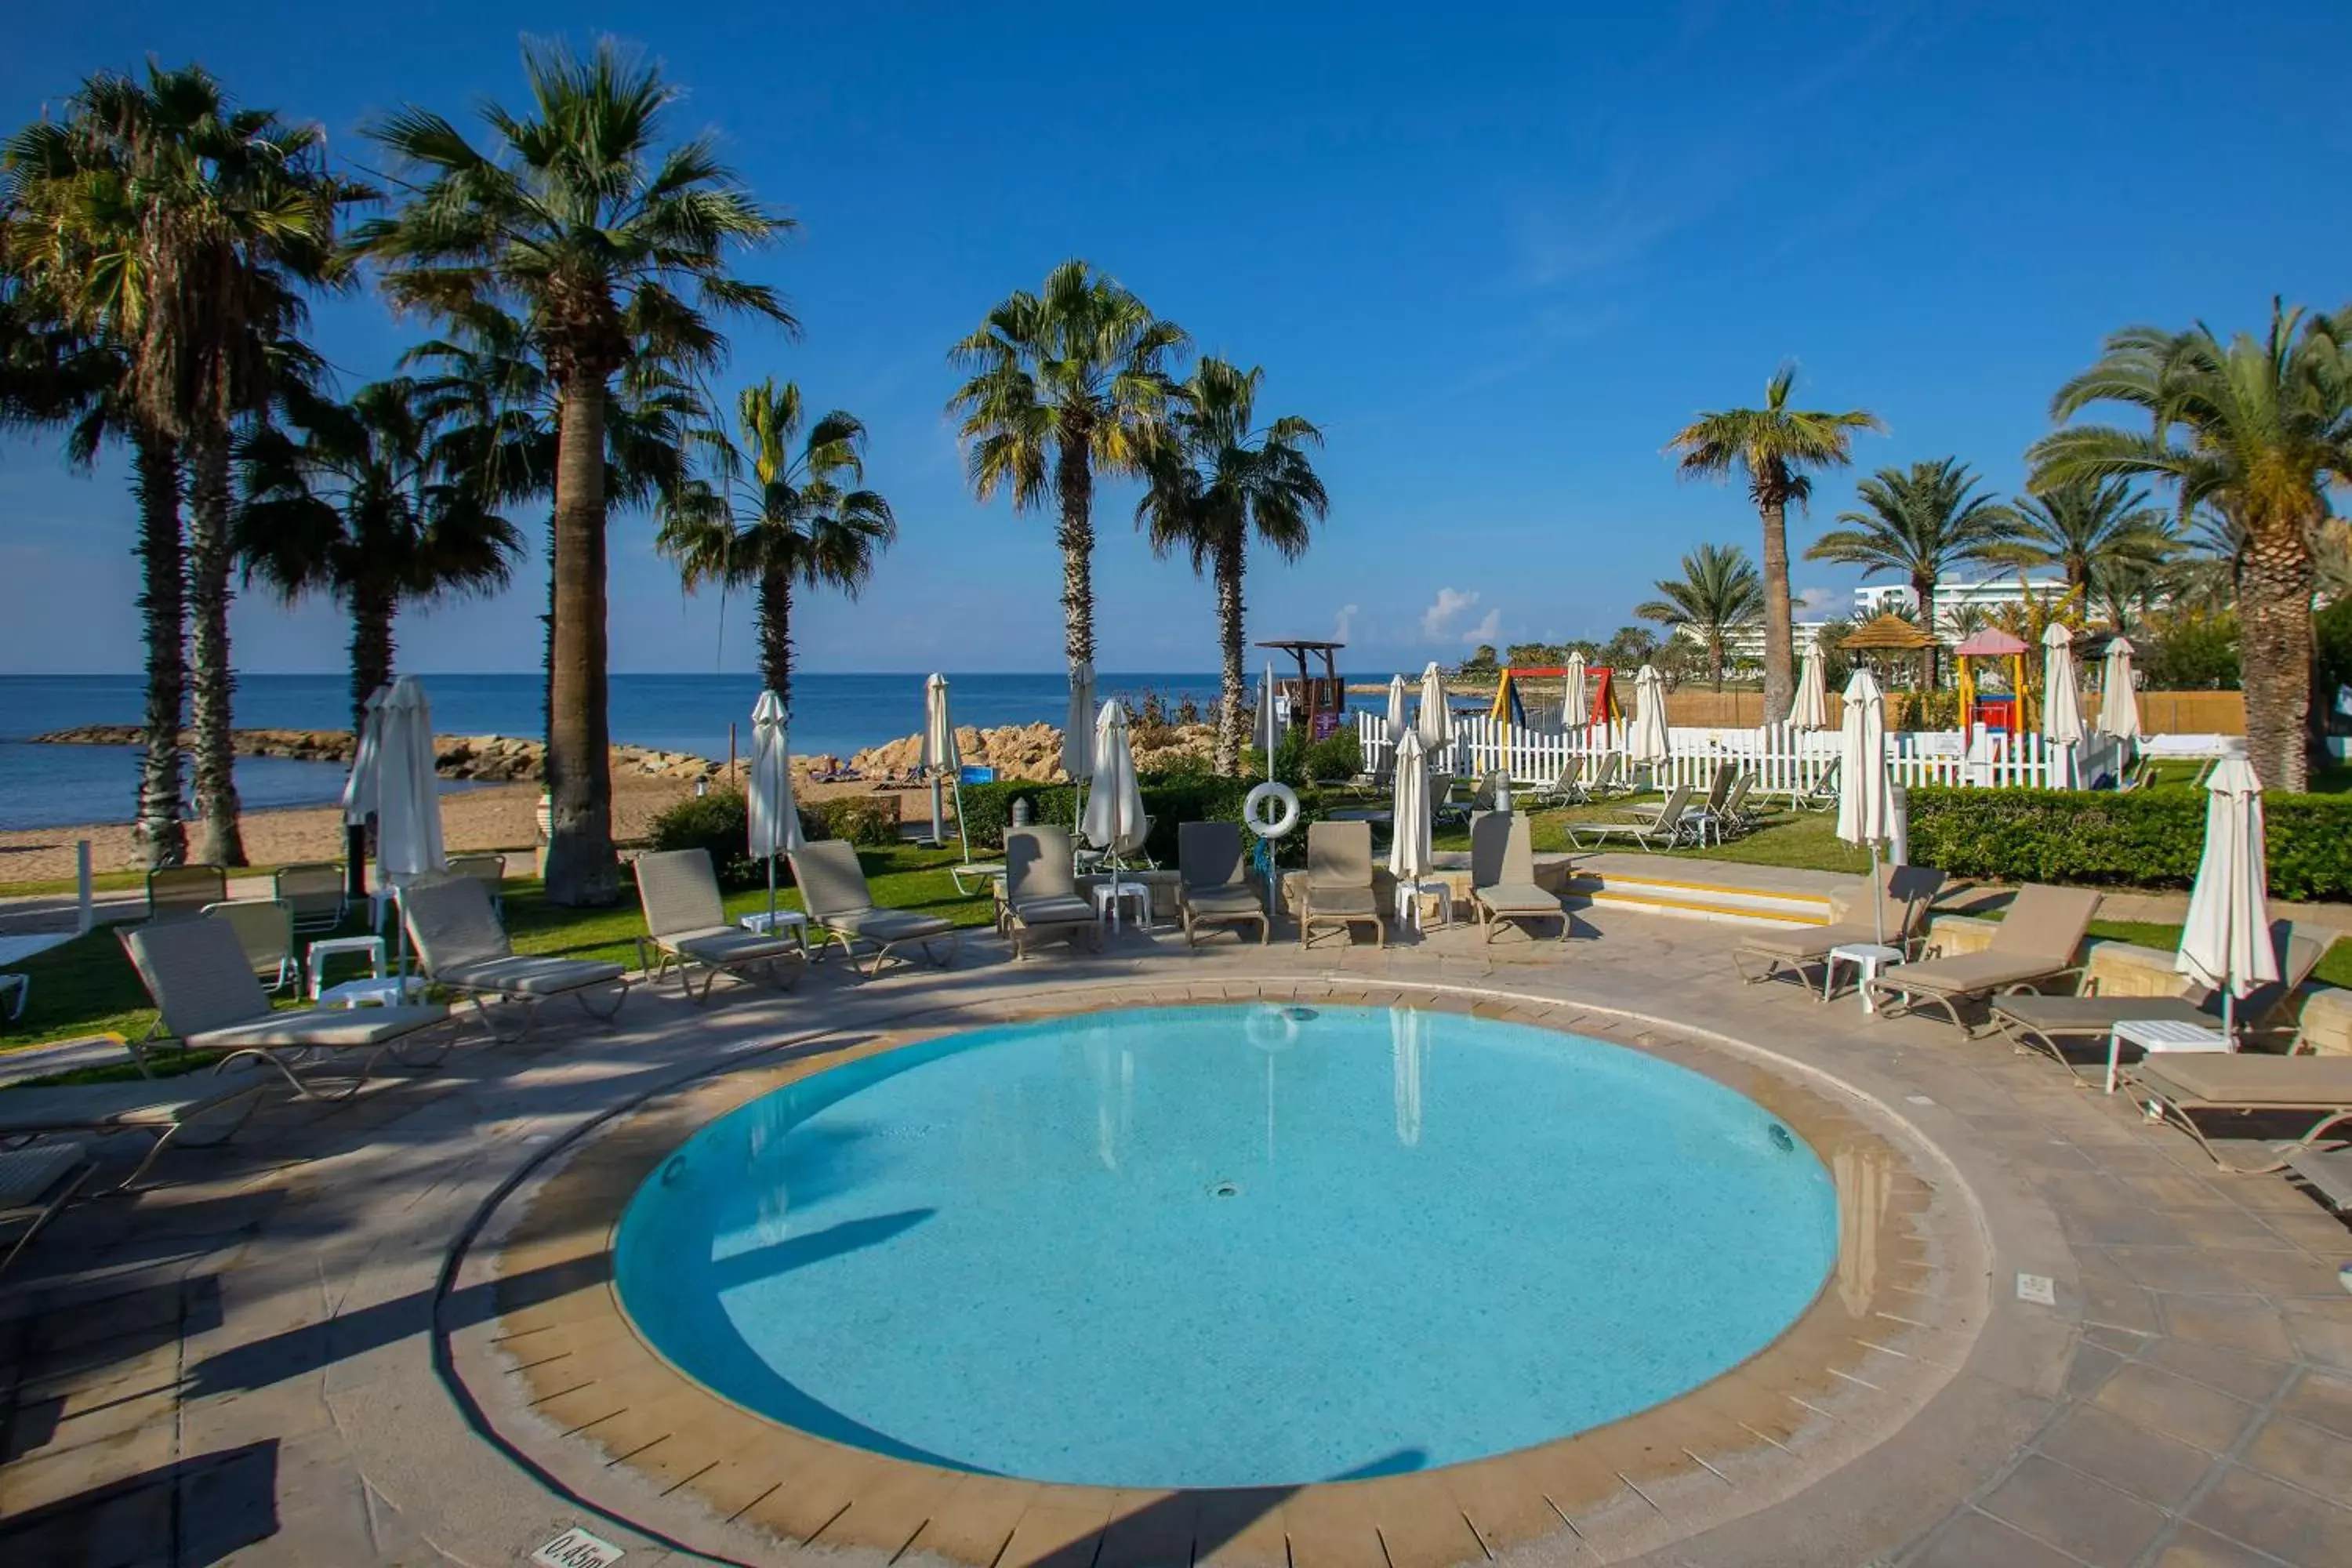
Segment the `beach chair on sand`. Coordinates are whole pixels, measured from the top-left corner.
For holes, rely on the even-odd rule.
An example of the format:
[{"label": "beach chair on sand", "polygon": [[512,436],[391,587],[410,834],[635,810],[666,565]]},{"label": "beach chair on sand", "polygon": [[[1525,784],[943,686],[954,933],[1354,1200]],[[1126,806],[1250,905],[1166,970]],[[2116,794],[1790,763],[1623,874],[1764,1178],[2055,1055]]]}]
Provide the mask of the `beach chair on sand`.
[{"label": "beach chair on sand", "polygon": [[[927,960],[942,968],[952,962],[960,947],[960,930],[946,918],[875,905],[854,846],[845,839],[811,840],[787,855],[809,919],[825,941],[837,942],[855,969],[860,948],[870,950],[871,962],[865,973],[870,977],[896,949],[911,943],[919,947]],[[947,947],[943,958],[935,949],[943,942]]]},{"label": "beach chair on sand", "polygon": [[1472,901],[1485,941],[1491,943],[1498,932],[1515,926],[1557,919],[1560,923],[1559,940],[1564,942],[1570,935],[1571,921],[1559,898],[1544,890],[1536,881],[1529,825],[1523,814],[1493,812],[1480,816],[1471,825]]},{"label": "beach chair on sand", "polygon": [[1227,822],[1181,823],[1178,827],[1179,910],[1187,946],[1195,945],[1199,928],[1222,925],[1241,926],[1255,923],[1259,930],[1262,946],[1270,939],[1270,922],[1262,893],[1250,878],[1240,824]]},{"label": "beach chair on sand", "polygon": [[[793,937],[750,931],[728,921],[708,849],[697,848],[643,854],[634,861],[634,871],[648,933],[636,941],[640,967],[652,984],[674,963],[688,997],[698,1005],[707,1000],[721,973],[745,974],[756,967],[777,987],[789,990],[799,971],[784,969],[786,960],[795,966],[804,961],[802,944]],[[698,967],[708,973],[698,994],[695,989],[692,973]]]},{"label": "beach chair on sand", "polygon": [[[1810,987],[1803,972],[1815,965],[1826,966],[1832,948],[1864,943],[1896,947],[1907,957],[1916,956],[1932,904],[1945,879],[1943,872],[1925,867],[1895,866],[1887,868],[1884,887],[1885,926],[1878,924],[1878,912],[1867,877],[1834,923],[1810,929],[1744,931],[1733,952],[1734,966],[1747,984],[1757,984],[1788,971]],[[1830,999],[1825,975],[1821,1000]]]},{"label": "beach chair on sand", "polygon": [[[2155,1055],[2121,1069],[2124,1084],[2152,1119],[2167,1121],[2189,1133],[2220,1167],[2233,1173],[2259,1174],[2280,1172],[2352,1121],[2352,1056],[2279,1056],[2252,1052],[2200,1052]],[[2299,1136],[2270,1141],[2267,1163],[2237,1165],[2213,1146],[2200,1119],[2263,1117],[2290,1125],[2309,1121]]]},{"label": "beach chair on sand", "polygon": [[[388,1052],[404,1053],[425,1044],[416,1037],[449,1024],[448,1009],[438,1005],[275,1010],[247,964],[234,931],[219,920],[205,919],[138,927],[121,933],[125,949],[160,1013],[151,1038],[173,1037],[186,1051],[222,1053],[219,1068],[248,1057],[277,1069],[297,1094],[305,1098],[348,1099],[365,1082],[378,1058]],[[321,1096],[313,1089],[307,1070],[317,1057],[355,1055],[360,1058],[358,1075],[340,1095]],[[129,1047],[143,1072],[147,1068],[142,1042]],[[434,1055],[446,1049],[446,1036]]]},{"label": "beach chair on sand", "polygon": [[1025,958],[1034,942],[1056,936],[1066,937],[1074,946],[1078,934],[1090,934],[1097,950],[1101,944],[1101,928],[1090,901],[1078,894],[1075,879],[1075,858],[1069,833],[1060,827],[1036,826],[1009,830],[1005,836],[1006,865],[1004,904],[999,920],[1013,943],[1016,959]]},{"label": "beach chair on sand", "polygon": [[[2071,1041],[2104,1071],[2111,1037],[2117,1024],[2129,1021],[2171,1021],[2218,1030],[2225,1012],[2221,993],[2166,996],[2047,995],[2032,993],[1990,999],[1991,1021],[2021,1048],[2044,1051],[2080,1077],[2084,1074],[2063,1048]],[[2298,932],[2292,922],[2282,921],[2272,923],[2271,935],[2282,980],[2257,988],[2229,1009],[2241,1031],[2260,1031],[2295,994],[2326,951],[2328,942]]]},{"label": "beach chair on sand", "polygon": [[2019,889],[1986,950],[1883,969],[1865,987],[1882,1016],[1893,1011],[1914,1012],[1929,1003],[1942,1009],[1954,1026],[1967,1031],[1957,1007],[1961,1001],[2001,991],[2032,989],[2045,982],[2080,973],[2076,955],[2100,900],[2096,890],[2028,885]]},{"label": "beach chair on sand", "polygon": [[146,881],[147,908],[146,919],[149,922],[200,917],[207,906],[228,900],[226,871],[221,867],[206,864],[191,864],[151,869]]},{"label": "beach chair on sand", "polygon": [[0,1143],[48,1135],[102,1137],[126,1133],[146,1136],[151,1144],[131,1172],[110,1190],[133,1188],[167,1146],[208,1147],[227,1141],[248,1116],[266,1085],[251,1074],[229,1078],[183,1076],[159,1081],[140,1080],[75,1085],[13,1087],[0,1092]]},{"label": "beach chair on sand", "polygon": [[282,866],[272,875],[275,898],[288,905],[296,933],[329,933],[340,928],[347,911],[345,869],[341,864],[332,862],[307,862]]},{"label": "beach chair on sand", "polygon": [[1372,861],[1370,824],[1361,820],[1312,823],[1308,828],[1307,869],[1299,911],[1300,946],[1309,946],[1317,926],[1336,926],[1348,934],[1355,925],[1370,924],[1379,946],[1384,948],[1388,926],[1380,910]]},{"label": "beach chair on sand", "polygon": [[300,980],[300,971],[296,959],[292,910],[280,900],[234,900],[205,907],[204,917],[222,921],[235,931],[250,967],[270,992],[278,992]]},{"label": "beach chair on sand", "polygon": [[1663,805],[1654,810],[1616,821],[1583,822],[1571,820],[1566,825],[1572,846],[1580,849],[1602,847],[1612,838],[1629,838],[1646,852],[1673,847],[1692,839],[1690,818],[1694,791],[1690,785],[1676,785],[1668,795]]},{"label": "beach chair on sand", "polygon": [[[482,881],[440,872],[414,881],[403,888],[400,905],[406,930],[426,979],[471,996],[484,1022],[500,1040],[520,1040],[536,1024],[541,1004],[557,996],[571,996],[595,1023],[609,1024],[624,1005],[630,984],[623,965],[608,962],[517,954],[495,914]],[[510,1030],[502,1026],[504,1009],[495,1015],[488,1005],[495,999],[521,1009],[521,1025]]]}]

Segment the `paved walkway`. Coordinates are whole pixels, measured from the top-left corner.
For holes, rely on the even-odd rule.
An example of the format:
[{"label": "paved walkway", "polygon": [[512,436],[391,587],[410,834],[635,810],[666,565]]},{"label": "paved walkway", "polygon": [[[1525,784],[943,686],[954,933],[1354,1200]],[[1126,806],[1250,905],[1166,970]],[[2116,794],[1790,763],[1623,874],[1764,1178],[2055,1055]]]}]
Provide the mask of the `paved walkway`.
[{"label": "paved walkway", "polygon": [[[2053,1065],[1917,1020],[1865,1020],[1850,998],[1824,1007],[1791,985],[1739,986],[1725,957],[1736,931],[1609,911],[1597,942],[1482,945],[1462,928],[1395,950],[1234,946],[1129,934],[1099,956],[1047,954],[1016,967],[983,939],[948,976],[911,972],[864,984],[827,963],[785,998],[741,992],[699,1013],[667,993],[635,997],[614,1034],[551,1035],[534,1047],[469,1048],[438,1072],[389,1082],[341,1108],[275,1100],[226,1150],[169,1153],[147,1192],[89,1201],[67,1214],[0,1284],[0,1563],[513,1563],[572,1523],[626,1550],[625,1568],[679,1561],[885,1563],[890,1553],[786,1539],[706,1512],[681,1522],[657,1478],[615,1463],[587,1436],[515,1438],[475,1401],[455,1363],[513,1304],[466,1260],[468,1228],[599,1115],[710,1075],[761,1069],[794,1041],[874,1031],[947,1007],[1076,1009],[1178,991],[1254,995],[1261,986],[1424,987],[1578,1005],[1636,1038],[1651,1017],[1771,1053],[1764,1070],[1845,1086],[1859,1107],[1928,1147],[1980,1218],[1990,1270],[1936,1287],[1981,1302],[1982,1320],[1919,1415],[1863,1447],[1839,1403],[1795,1417],[1787,1448],[1857,1450],[1795,1496],[1740,1490],[1736,1462],[1710,1468],[1731,1492],[1692,1514],[1633,1492],[1588,1536],[1564,1510],[1559,1531],[1498,1553],[1515,1562],[1731,1564],[2344,1564],[2352,1552],[2352,1305],[2335,1278],[2352,1234],[2284,1179],[2220,1176],[2180,1134],[2141,1123],[2126,1102],[2075,1088]],[[917,1529],[905,1559],[1117,1568],[1120,1504],[1087,1523],[1041,1493],[1041,1522],[1015,1519],[992,1548],[931,1551]],[[1262,1498],[1244,1538],[1274,1537],[1292,1568],[1331,1560],[1385,1568],[1480,1557],[1478,1536],[1451,1549],[1382,1540],[1366,1559],[1325,1554],[1329,1512]],[[1202,1525],[1165,1561],[1222,1562],[1226,1535]],[[599,1279],[535,1279],[532,1300],[606,1288]]]}]

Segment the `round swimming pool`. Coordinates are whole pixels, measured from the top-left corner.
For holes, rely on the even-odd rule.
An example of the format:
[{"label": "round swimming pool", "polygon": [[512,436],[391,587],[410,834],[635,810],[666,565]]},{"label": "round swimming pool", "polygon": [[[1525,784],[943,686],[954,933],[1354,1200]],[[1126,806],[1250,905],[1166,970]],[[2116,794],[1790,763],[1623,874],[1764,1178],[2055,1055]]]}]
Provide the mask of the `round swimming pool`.
[{"label": "round swimming pool", "polygon": [[1469,1460],[1567,1436],[1675,1397],[1759,1352],[1811,1303],[1836,1258],[1833,1183],[1811,1149],[1754,1102],[1703,1076],[1630,1049],[1546,1029],[1407,1009],[1248,1005],[1114,1011],[940,1037],[810,1076],[714,1121],[660,1166],[627,1205],[616,1239],[617,1291],[638,1329],[679,1368],[740,1405],[821,1436],[922,1462],[1041,1480],[1138,1488],[1275,1485],[1388,1474]]}]

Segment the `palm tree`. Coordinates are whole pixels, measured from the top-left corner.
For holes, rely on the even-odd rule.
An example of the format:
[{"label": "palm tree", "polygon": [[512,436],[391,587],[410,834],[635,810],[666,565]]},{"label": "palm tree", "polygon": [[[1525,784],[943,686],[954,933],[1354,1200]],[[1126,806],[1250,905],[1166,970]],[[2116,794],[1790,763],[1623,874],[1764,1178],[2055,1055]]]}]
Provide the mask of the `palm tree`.
[{"label": "palm tree", "polygon": [[1066,658],[1073,668],[1095,658],[1091,500],[1096,476],[1139,474],[1154,444],[1171,392],[1165,360],[1188,346],[1181,327],[1156,318],[1139,298],[1075,258],[1055,268],[1038,295],[1018,290],[990,310],[980,327],[951,348],[949,362],[970,375],[947,405],[967,443],[969,480],[981,501],[1006,489],[1019,511],[1057,501],[1061,516],[1056,540],[1063,552]]},{"label": "palm tree", "polygon": [[721,430],[703,432],[716,479],[692,479],[663,503],[664,521],[657,546],[677,562],[687,585],[752,586],[762,680],[789,708],[791,697],[791,613],[794,587],[835,588],[855,598],[871,576],[878,554],[895,541],[898,527],[887,500],[861,485],[866,427],[853,416],[838,409],[816,420],[795,453],[805,416],[799,387],[769,379],[744,389],[738,400],[740,446]]},{"label": "palm tree", "polygon": [[412,381],[397,379],[363,385],[347,404],[299,398],[288,412],[297,435],[273,426],[253,432],[240,447],[246,496],[235,518],[235,543],[249,581],[265,581],[289,604],[312,592],[324,592],[345,605],[352,621],[350,648],[353,739],[363,725],[366,701],[394,672],[394,621],[404,605],[430,603],[449,595],[490,593],[505,586],[523,542],[508,520],[486,508],[478,490],[446,468]]},{"label": "palm tree", "polygon": [[2036,487],[2006,508],[2004,549],[1999,553],[2023,565],[2057,565],[2064,571],[2069,591],[2086,591],[2098,576],[2127,567],[2160,567],[2179,544],[2167,512],[2147,505],[2147,495],[2121,478],[2102,480],[2079,479]]},{"label": "palm tree", "polygon": [[1765,592],[1753,561],[1740,546],[1705,543],[1682,558],[1683,576],[1677,580],[1659,580],[1654,585],[1662,597],[1637,606],[1635,616],[1696,637],[1704,648],[1713,686],[1718,692],[1723,687],[1727,644],[1732,634],[1755,625],[1765,614]]},{"label": "palm tree", "polygon": [[2306,739],[2310,708],[2315,535],[2330,515],[2329,486],[2352,481],[2352,311],[2308,316],[2274,300],[2267,332],[2221,341],[2205,325],[2178,333],[2141,325],[2110,336],[2100,362],[2060,388],[2052,416],[2062,424],[2096,403],[2117,402],[2147,416],[2149,428],[2088,424],[2057,430],[2036,444],[2029,457],[2048,483],[2153,476],[2173,483],[2183,520],[2210,504],[2242,532],[2243,545],[2236,573],[2242,632],[2242,658],[2250,756],[2260,776],[2274,787],[2301,791],[2308,783]]},{"label": "palm tree", "polygon": [[1216,595],[1223,678],[1213,764],[1222,775],[1238,773],[1244,737],[1244,570],[1252,536],[1287,560],[1298,560],[1310,543],[1313,522],[1328,517],[1328,497],[1307,450],[1322,443],[1319,429],[1302,417],[1284,415],[1259,427],[1254,419],[1263,368],[1242,369],[1220,358],[1202,358],[1171,403],[1166,435],[1147,463],[1148,484],[1136,513],[1157,554],[1186,551],[1195,572],[1212,576]]},{"label": "palm tree", "polygon": [[[1979,481],[1957,458],[1881,469],[1857,486],[1856,496],[1864,510],[1840,513],[1839,523],[1851,525],[1824,534],[1805,552],[1808,559],[1861,567],[1865,578],[1885,573],[1906,578],[1917,603],[1920,624],[1933,633],[1937,631],[1936,592],[1937,582],[1960,562],[1987,560],[2001,540],[2011,514],[1988,496],[1975,493]],[[1929,690],[1937,687],[1937,647],[1927,649],[1924,681]]]},{"label": "palm tree", "polygon": [[383,286],[394,300],[462,327],[494,310],[518,315],[556,395],[551,700],[546,776],[552,806],[546,897],[562,905],[607,904],[618,897],[618,868],[612,841],[605,613],[608,421],[615,377],[642,358],[678,370],[715,365],[725,349],[709,313],[740,311],[793,329],[795,322],[774,290],[731,275],[730,251],[773,240],[791,222],[757,205],[702,136],[662,149],[665,115],[677,95],[647,66],[606,41],[584,60],[561,46],[529,44],[523,52],[535,112],[526,118],[486,109],[494,150],[479,152],[443,116],[408,107],[370,131],[420,188],[404,208],[359,229],[358,248],[384,266]]},{"label": "palm tree", "polygon": [[1811,470],[1849,466],[1853,431],[1883,429],[1877,417],[1863,410],[1841,413],[1793,410],[1787,405],[1795,371],[1784,365],[1769,380],[1764,407],[1703,414],[1671,438],[1667,450],[1677,455],[1683,477],[1727,478],[1735,468],[1744,473],[1763,526],[1762,573],[1765,605],[1764,707],[1767,723],[1785,722],[1795,690],[1785,512],[1791,502],[1804,508],[1811,492]]}]

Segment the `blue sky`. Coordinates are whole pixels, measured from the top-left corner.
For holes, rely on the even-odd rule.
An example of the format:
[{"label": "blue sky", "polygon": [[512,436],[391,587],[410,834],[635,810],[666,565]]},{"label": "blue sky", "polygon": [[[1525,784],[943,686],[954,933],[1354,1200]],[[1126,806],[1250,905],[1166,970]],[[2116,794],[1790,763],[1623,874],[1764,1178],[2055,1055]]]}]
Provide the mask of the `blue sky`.
[{"label": "blue sky", "polygon": [[[98,67],[199,58],[247,100],[324,124],[340,155],[372,163],[359,124],[405,100],[462,117],[481,99],[520,100],[518,37],[611,34],[643,43],[687,90],[679,130],[714,129],[753,190],[799,220],[799,235],[746,267],[791,296],[804,340],[745,329],[722,387],[773,373],[870,425],[869,479],[897,505],[903,533],[862,602],[809,601],[799,642],[808,669],[1056,668],[1062,641],[1051,521],[972,501],[942,403],[955,384],[943,351],[996,300],[1074,254],[1109,270],[1211,350],[1267,369],[1264,407],[1322,424],[1333,516],[1305,563],[1253,564],[1250,634],[1345,637],[1360,670],[1458,658],[1472,641],[1605,635],[1701,540],[1755,543],[1756,521],[1738,489],[1678,483],[1660,446],[1694,412],[1751,401],[1784,359],[1813,405],[1874,409],[1890,430],[1859,444],[1860,469],[1958,454],[2007,492],[2056,385],[2125,322],[2253,327],[2274,292],[2317,306],[2345,303],[2352,212],[2339,197],[2352,128],[2326,110],[2326,61],[2352,43],[2352,8],[2335,5],[1658,5],[1454,8],[1294,5],[1257,16],[1221,7],[851,5],[125,4],[30,10],[0,60],[0,118],[21,123]],[[71,477],[51,445],[0,440],[0,670],[131,669],[137,663],[131,507],[119,464]],[[1132,490],[1112,484],[1097,498],[1100,663],[1112,670],[1212,668],[1212,601],[1181,563],[1155,562],[1132,530]],[[747,607],[682,596],[640,516],[614,521],[614,667],[631,671],[750,668]],[[534,560],[507,598],[404,619],[404,665],[420,672],[532,668],[542,578]],[[327,605],[287,612],[257,595],[237,608],[239,665],[256,670],[339,668],[343,623]],[[322,307],[317,335],[349,386],[380,374],[423,330],[364,299]],[[1824,480],[1798,545],[1851,502],[1851,476]],[[1796,584],[1845,603],[1853,574],[1799,563]]]}]

